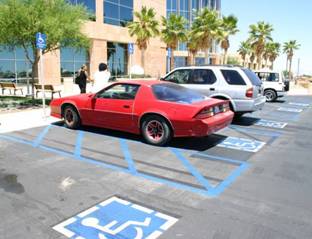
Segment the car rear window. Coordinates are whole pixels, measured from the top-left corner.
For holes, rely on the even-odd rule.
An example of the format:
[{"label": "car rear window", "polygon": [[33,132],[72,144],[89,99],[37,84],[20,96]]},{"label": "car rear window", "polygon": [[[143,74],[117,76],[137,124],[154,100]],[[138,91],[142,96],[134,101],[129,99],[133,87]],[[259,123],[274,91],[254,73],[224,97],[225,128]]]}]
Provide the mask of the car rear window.
[{"label": "car rear window", "polygon": [[249,69],[245,68],[242,69],[243,71],[247,76],[252,83],[252,85],[259,86],[262,84],[261,80],[259,78],[254,72]]},{"label": "car rear window", "polygon": [[246,85],[245,81],[244,80],[239,73],[235,70],[221,70],[222,74],[223,74],[224,78],[229,85]]},{"label": "car rear window", "polygon": [[162,84],[157,84],[152,86],[152,88],[153,92],[157,99],[165,101],[166,101],[189,104],[200,101],[205,100],[206,96],[203,95],[197,92],[179,85],[175,84],[168,84],[164,83]]}]

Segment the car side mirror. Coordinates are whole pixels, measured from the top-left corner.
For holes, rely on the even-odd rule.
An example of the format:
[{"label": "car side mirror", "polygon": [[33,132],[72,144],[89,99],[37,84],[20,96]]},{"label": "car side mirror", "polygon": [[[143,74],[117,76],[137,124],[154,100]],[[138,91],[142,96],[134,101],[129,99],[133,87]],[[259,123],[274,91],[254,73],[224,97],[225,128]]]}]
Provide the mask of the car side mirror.
[{"label": "car side mirror", "polygon": [[162,77],[158,80],[162,81],[166,80]]}]

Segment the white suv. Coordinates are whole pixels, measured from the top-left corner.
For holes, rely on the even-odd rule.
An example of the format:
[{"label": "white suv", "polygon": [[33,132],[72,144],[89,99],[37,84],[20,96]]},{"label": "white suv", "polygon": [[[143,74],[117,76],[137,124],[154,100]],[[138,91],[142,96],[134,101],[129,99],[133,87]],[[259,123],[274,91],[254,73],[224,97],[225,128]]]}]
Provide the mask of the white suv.
[{"label": "white suv", "polygon": [[263,70],[259,70],[255,71],[255,72],[262,81],[263,83],[264,90],[264,94],[266,97],[267,102],[271,102],[275,101],[279,97],[283,97],[289,90],[289,81],[285,79],[283,74],[282,73],[282,72],[277,71],[273,71],[269,69],[261,69]]},{"label": "white suv", "polygon": [[168,81],[180,84],[188,88],[196,90],[210,97],[215,98],[229,100],[231,108],[235,113],[236,118],[244,114],[260,110],[264,106],[266,99],[263,95],[263,90],[262,83],[255,73],[246,68],[225,65],[208,65],[206,66],[192,66],[177,68],[170,72],[163,78],[160,80]]}]

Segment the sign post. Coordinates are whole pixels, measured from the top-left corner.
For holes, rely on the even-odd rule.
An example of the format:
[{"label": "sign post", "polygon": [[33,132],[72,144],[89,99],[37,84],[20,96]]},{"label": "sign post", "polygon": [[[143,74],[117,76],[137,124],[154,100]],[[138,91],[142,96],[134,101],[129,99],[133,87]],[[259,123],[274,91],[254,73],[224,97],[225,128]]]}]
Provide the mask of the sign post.
[{"label": "sign post", "polygon": [[40,70],[39,79],[41,80],[41,84],[43,95],[42,99],[43,105],[43,112],[44,118],[46,118],[46,114],[45,97],[45,89],[44,76],[43,61],[43,57],[42,50],[46,48],[46,35],[42,33],[38,32],[37,34],[36,32],[36,48],[39,49],[40,61]]},{"label": "sign post", "polygon": [[130,67],[129,72],[130,80],[132,79],[132,75],[131,71],[132,65],[132,56],[134,52],[134,45],[133,43],[129,43],[128,45],[129,61],[129,65],[130,65],[129,69]]}]

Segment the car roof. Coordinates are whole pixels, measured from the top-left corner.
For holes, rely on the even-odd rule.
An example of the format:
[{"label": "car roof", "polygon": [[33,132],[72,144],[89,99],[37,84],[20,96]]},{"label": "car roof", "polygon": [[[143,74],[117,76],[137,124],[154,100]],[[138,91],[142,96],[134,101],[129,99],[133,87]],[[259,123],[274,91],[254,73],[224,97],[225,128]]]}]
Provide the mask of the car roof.
[{"label": "car roof", "polygon": [[149,86],[157,84],[162,84],[167,83],[169,82],[166,82],[158,80],[146,80],[140,79],[142,80],[122,80],[115,82],[118,83],[134,84],[144,85]]},{"label": "car roof", "polygon": [[206,65],[190,66],[179,67],[174,69],[174,70],[181,69],[209,69],[214,68],[231,69],[236,69],[238,68],[243,69],[244,67],[237,65],[208,65],[210,64]]}]

